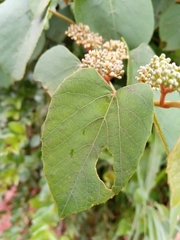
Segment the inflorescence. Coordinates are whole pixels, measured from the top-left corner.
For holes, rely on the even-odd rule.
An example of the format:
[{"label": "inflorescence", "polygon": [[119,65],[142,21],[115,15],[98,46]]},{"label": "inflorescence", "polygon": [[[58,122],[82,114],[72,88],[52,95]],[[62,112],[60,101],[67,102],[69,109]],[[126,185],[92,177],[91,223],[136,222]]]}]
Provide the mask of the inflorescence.
[{"label": "inflorescence", "polygon": [[103,44],[103,38],[97,33],[91,32],[89,26],[81,24],[72,24],[65,33],[68,36],[75,40],[78,45],[83,45],[85,49],[89,50],[89,51],[82,60],[81,68],[93,68],[97,70],[103,77],[108,83],[112,77],[116,78],[121,79],[124,72],[123,67],[124,67],[122,59],[128,59],[127,49],[125,43],[119,40],[112,40],[108,41]]},{"label": "inflorescence", "polygon": [[68,29],[65,33],[67,36],[76,41],[77,45],[83,45],[85,49],[89,50],[90,49],[100,48],[103,42],[103,38],[97,33],[95,33],[91,32],[89,26],[85,25],[84,26],[81,22],[80,24],[71,24]]},{"label": "inflorescence", "polygon": [[86,54],[84,59],[82,59],[82,62],[81,67],[86,68],[90,67],[95,68],[106,80],[106,77],[112,78],[114,77],[120,79],[121,79],[123,74],[124,74],[124,70],[123,69],[124,65],[122,60],[128,58],[126,51],[126,47],[124,43],[119,40],[111,40],[103,44],[101,49],[97,49],[91,50]]},{"label": "inflorescence", "polygon": [[165,54],[161,54],[160,57],[156,56],[156,55],[151,59],[150,63],[145,66],[141,66],[139,70],[138,71],[139,76],[135,78],[139,81],[144,82],[150,84],[153,89],[160,90],[160,86],[164,85],[163,86],[170,89],[170,91],[174,91],[176,90],[180,92],[180,67],[175,64],[174,62],[170,64],[171,59],[170,58],[166,58]]}]

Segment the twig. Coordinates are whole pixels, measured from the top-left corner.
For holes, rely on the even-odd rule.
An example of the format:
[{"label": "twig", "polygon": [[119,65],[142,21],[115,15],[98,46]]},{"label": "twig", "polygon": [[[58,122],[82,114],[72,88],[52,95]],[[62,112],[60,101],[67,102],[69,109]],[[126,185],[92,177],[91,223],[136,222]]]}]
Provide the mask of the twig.
[{"label": "twig", "polygon": [[167,101],[163,102],[163,105],[161,104],[159,100],[154,100],[154,106],[158,107],[167,108],[180,108],[180,101],[174,101],[170,102],[172,101]]},{"label": "twig", "polygon": [[163,107],[167,108],[169,107],[165,107],[165,99],[167,94],[172,92],[175,91],[171,89],[173,88],[169,88],[165,87],[162,83],[160,86],[161,94],[159,104],[160,107]]},{"label": "twig", "polygon": [[52,11],[54,10],[49,9],[49,13],[50,12],[54,15],[66,21],[71,24],[75,24],[75,22],[74,21],[59,13],[57,12]]}]

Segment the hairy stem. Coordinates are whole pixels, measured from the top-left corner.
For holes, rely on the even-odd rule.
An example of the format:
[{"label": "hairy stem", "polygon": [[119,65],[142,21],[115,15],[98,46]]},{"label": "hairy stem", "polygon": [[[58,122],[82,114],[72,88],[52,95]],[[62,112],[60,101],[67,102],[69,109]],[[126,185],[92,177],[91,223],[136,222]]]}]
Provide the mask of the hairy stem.
[{"label": "hairy stem", "polygon": [[74,21],[59,13],[57,12],[52,11],[54,10],[49,9],[49,13],[50,12],[54,15],[66,21],[71,24],[75,24],[75,22]]}]

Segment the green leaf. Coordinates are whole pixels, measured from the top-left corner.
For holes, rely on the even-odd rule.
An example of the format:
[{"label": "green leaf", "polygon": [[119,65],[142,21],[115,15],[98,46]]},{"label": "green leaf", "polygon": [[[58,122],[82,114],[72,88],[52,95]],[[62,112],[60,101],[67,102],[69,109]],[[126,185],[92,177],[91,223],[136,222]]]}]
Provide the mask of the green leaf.
[{"label": "green leaf", "polygon": [[127,85],[137,83],[137,81],[135,77],[138,75],[137,71],[141,65],[142,66],[143,66],[149,63],[151,59],[154,55],[154,53],[152,49],[147,44],[143,43],[142,42],[137,48],[130,51],[129,54],[128,68],[127,73]]},{"label": "green leaf", "polygon": [[30,10],[29,4],[28,0],[20,0],[16,1],[12,0],[7,0],[0,5],[0,27],[1,31],[0,36],[0,63],[1,69],[13,79],[18,80],[22,79],[25,71],[26,65],[32,53],[35,48],[42,31],[43,27],[43,14],[35,18]]},{"label": "green leaf", "polygon": [[25,133],[25,129],[23,125],[22,127],[22,124],[19,122],[12,121],[8,123],[8,126],[14,133],[23,134]]},{"label": "green leaf", "polygon": [[7,87],[13,82],[13,78],[12,80],[2,69],[0,65],[0,86],[3,87]]},{"label": "green leaf", "polygon": [[[178,108],[172,108],[166,109],[158,107],[155,107],[155,113],[159,124],[160,130],[162,133],[165,140],[165,144],[167,145],[168,151],[169,152],[173,149],[180,135],[180,112]],[[169,101],[178,101],[179,99],[179,94],[178,92],[175,92],[167,94],[166,100]],[[159,92],[155,92],[155,99],[160,99],[160,96]]]},{"label": "green leaf", "polygon": [[167,8],[169,9],[163,13],[161,18],[160,21],[159,28],[159,32],[162,44],[165,47],[162,49],[167,50],[171,50],[169,51],[175,50],[180,48],[180,40],[179,42],[180,37],[179,24],[178,24],[180,21],[180,4],[178,4],[174,3],[171,7]]},{"label": "green leaf", "polygon": [[66,48],[63,46],[56,46],[45,52],[40,58],[35,68],[34,74],[34,78],[36,81],[40,81],[45,89],[47,89],[47,90],[51,97],[59,85],[63,80],[74,72],[78,69],[79,69],[80,64],[80,60],[74,55]]},{"label": "green leaf", "polygon": [[[89,25],[92,31],[97,32],[102,35],[105,40],[114,39],[119,39],[122,37],[124,38],[130,48],[135,48],[141,44],[142,42],[147,43],[150,41],[153,31],[154,27],[154,20],[153,9],[152,4],[150,0],[138,0],[134,1],[130,0],[110,0],[112,1],[106,0],[76,0],[74,12],[76,21],[85,24]],[[145,18],[145,21],[141,20]],[[93,11],[93,16],[91,15]]]},{"label": "green leaf", "polygon": [[[93,206],[93,205],[103,203],[116,194],[122,189],[135,171],[139,160],[142,155],[146,142],[150,134],[153,120],[153,97],[152,92],[148,85],[144,84],[136,84],[120,89],[116,92],[106,83],[94,69],[81,69],[73,74],[64,81],[53,95],[48,114],[44,127],[42,141],[42,149],[45,174],[54,198],[58,206],[60,216],[64,217],[72,213],[84,210]],[[116,180],[112,189],[108,189],[105,185],[99,178],[96,171],[96,167],[97,159],[105,146],[112,154],[114,159],[113,166]]]},{"label": "green leaf", "polygon": [[174,148],[168,157],[167,166],[168,181],[170,185],[171,191],[171,202],[172,206],[175,206],[180,205],[180,183],[179,185],[180,181],[180,138],[179,138]]},{"label": "green leaf", "polygon": [[29,58],[29,63],[35,60],[36,60],[43,50],[44,46],[46,42],[45,35],[43,31],[42,34],[39,39],[35,48],[32,55],[31,56],[30,60]]},{"label": "green leaf", "polygon": [[155,23],[155,30],[158,26],[159,28],[159,21],[161,17],[162,14],[173,4],[174,4],[174,0],[152,0],[153,7],[154,11]]},{"label": "green leaf", "polygon": [[[151,207],[151,216],[154,223],[155,231],[155,232],[156,239],[167,239],[167,231],[168,231],[167,227],[168,226],[164,227],[165,222],[163,225],[163,220],[165,221],[167,219],[167,215],[164,213],[166,212],[162,213],[162,209],[160,212],[160,204],[158,207],[158,204],[155,204],[155,206],[157,209],[156,211],[156,209]],[[165,206],[164,207],[165,209]]]},{"label": "green leaf", "polygon": [[44,10],[47,6],[49,4],[50,0],[37,0],[39,1],[35,0],[29,0],[30,8],[32,12],[34,15],[34,16],[38,16],[42,14]]}]

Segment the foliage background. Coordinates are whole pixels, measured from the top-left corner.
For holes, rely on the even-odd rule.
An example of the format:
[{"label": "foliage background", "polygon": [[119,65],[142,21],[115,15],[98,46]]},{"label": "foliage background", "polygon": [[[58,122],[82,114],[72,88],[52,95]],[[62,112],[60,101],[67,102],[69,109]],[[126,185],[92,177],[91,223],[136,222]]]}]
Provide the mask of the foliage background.
[{"label": "foliage background", "polygon": [[[13,48],[9,48],[9,51],[4,51],[10,46],[13,38],[16,48],[21,44],[23,36],[16,26],[8,29],[8,24],[12,24],[16,6],[15,2],[6,0],[8,8],[5,12],[4,3],[0,5],[0,26],[4,34],[0,34],[0,52],[6,54],[1,54],[0,61],[0,173],[0,239],[43,239],[59,239],[63,240],[76,239],[114,239],[166,239],[173,239],[180,230],[179,222],[177,221],[180,211],[180,207],[171,207],[169,186],[167,182],[166,167],[166,154],[159,138],[154,128],[136,173],[120,194],[102,205],[96,206],[87,211],[69,216],[63,220],[59,219],[56,208],[43,173],[41,157],[41,131],[50,101],[50,97],[39,82],[34,81],[33,73],[38,60],[43,53],[59,44],[66,46],[71,52],[81,59],[85,50],[66,37],[64,33],[69,24],[47,12],[44,22],[38,26],[42,31],[36,32],[32,29],[36,40],[32,39],[27,50],[27,44],[22,51],[26,52],[17,56],[16,61],[12,59]],[[165,0],[157,1],[153,0],[146,3],[139,1],[139,9],[142,15],[142,4],[145,4],[150,21],[145,21],[144,29],[150,29],[148,35],[139,27],[140,37],[137,41],[138,31],[134,37],[126,35],[126,31],[122,34],[125,39],[133,39],[127,42],[130,49],[130,61],[127,72],[127,83],[130,84],[139,66],[148,62],[150,58],[154,53],[158,55],[163,52],[179,65],[180,61],[180,45],[178,28],[180,5],[173,1]],[[92,30],[101,34],[107,39],[112,38],[119,39],[118,31],[119,22],[126,21],[130,25],[136,20],[136,15],[131,19],[118,12],[123,10],[119,1],[115,11],[116,32],[107,31],[111,26],[110,1],[105,1],[104,10],[101,14],[94,14],[93,23],[91,16],[93,9],[89,10],[88,1],[80,1],[75,10],[73,4],[67,5],[67,1],[44,1],[52,8],[56,7],[59,12],[66,16],[79,22],[82,21],[90,26]],[[98,164],[98,174],[107,184],[111,184],[111,169],[112,157],[109,152],[104,151]],[[39,14],[43,8],[41,4],[37,7],[34,1],[29,1],[33,13],[30,19]],[[126,77],[121,81],[113,80],[114,85],[118,88],[126,84]],[[168,18],[171,25],[170,31],[165,27]],[[27,21],[25,27],[31,28],[31,24]],[[84,13],[89,11],[89,15],[84,18]],[[12,72],[14,61],[16,72]],[[179,135],[179,129],[172,130]],[[140,14],[141,21],[145,18]],[[176,111],[172,116],[178,116]],[[131,6],[133,1],[128,1]],[[122,19],[117,18],[120,14]]]}]

